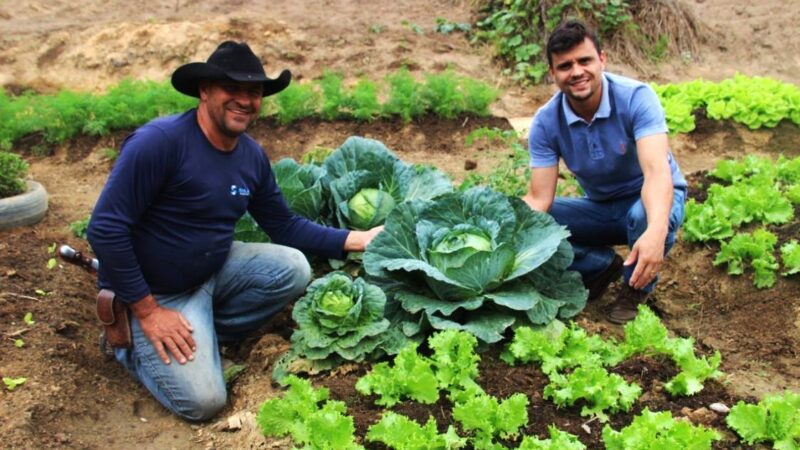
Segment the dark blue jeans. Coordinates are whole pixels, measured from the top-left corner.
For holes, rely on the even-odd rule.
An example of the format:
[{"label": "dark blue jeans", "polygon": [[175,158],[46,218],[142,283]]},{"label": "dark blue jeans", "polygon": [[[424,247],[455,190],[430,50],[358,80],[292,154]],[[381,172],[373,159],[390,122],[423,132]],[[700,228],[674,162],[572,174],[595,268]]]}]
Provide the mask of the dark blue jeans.
[{"label": "dark blue jeans", "polygon": [[175,295],[156,295],[159,305],[180,311],[192,326],[197,349],[192,360],[181,366],[170,354],[171,363],[167,365],[160,358],[148,338],[143,334],[138,320],[132,315],[133,349],[116,349],[116,357],[151,393],[163,405],[177,415],[188,420],[207,420],[226,405],[226,390],[218,347],[218,343],[232,343],[240,340],[260,326],[292,300],[303,294],[311,275],[310,267],[304,255],[298,250],[278,245],[234,242],[226,262],[218,273],[197,289]]},{"label": "dark blue jeans", "polygon": [[[595,201],[585,198],[576,198],[560,197],[556,198],[550,212],[558,223],[567,227],[571,234],[569,240],[573,247],[575,258],[569,269],[579,271],[587,281],[596,276],[610,265],[615,255],[612,245],[627,245],[630,249],[647,228],[646,213],[640,196],[632,196],[626,198],[603,201]],[[666,255],[674,244],[677,232],[684,219],[685,190],[675,188],[673,204],[670,212],[668,233],[666,237],[664,253]],[[628,283],[636,264],[626,267],[623,280]],[[657,278],[642,290],[651,292],[657,282]]]}]

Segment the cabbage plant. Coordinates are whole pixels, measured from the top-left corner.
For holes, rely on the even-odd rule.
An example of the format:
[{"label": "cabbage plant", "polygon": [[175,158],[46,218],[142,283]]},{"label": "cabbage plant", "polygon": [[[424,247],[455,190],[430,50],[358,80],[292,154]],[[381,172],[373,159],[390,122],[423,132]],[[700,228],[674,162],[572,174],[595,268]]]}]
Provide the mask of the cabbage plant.
[{"label": "cabbage plant", "polygon": [[278,185],[291,211],[310,220],[329,225],[328,211],[326,203],[328,196],[323,181],[326,172],[324,168],[310,164],[299,164],[291,158],[284,158],[273,165],[273,171]]},{"label": "cabbage plant", "polygon": [[350,137],[323,162],[326,173],[325,180],[331,192],[331,209],[339,227],[360,230],[364,230],[383,224],[388,213],[398,204],[404,201],[415,199],[430,199],[453,190],[452,184],[444,173],[435,168],[410,165],[403,162],[379,141],[358,137]]},{"label": "cabbage plant", "polygon": [[407,336],[415,336],[428,328],[465,330],[487,343],[499,341],[504,331],[513,325],[546,324],[556,318],[570,318],[585,307],[587,293],[577,272],[567,270],[573,259],[572,249],[567,240],[568,231],[547,214],[532,210],[518,198],[509,197],[486,188],[473,188],[463,193],[449,193],[432,200],[417,200],[398,205],[388,216],[384,230],[370,243],[364,255],[364,266],[370,280],[384,288],[393,298],[392,319],[398,321]]},{"label": "cabbage plant", "polygon": [[406,337],[397,330],[390,328],[390,323],[384,316],[386,297],[382,290],[360,278],[353,279],[344,272],[333,272],[310,283],[305,295],[294,304],[292,316],[298,327],[291,337],[292,349],[275,373],[279,379],[281,371],[322,370],[333,367],[345,361],[361,361],[389,354],[396,354],[406,343]]}]

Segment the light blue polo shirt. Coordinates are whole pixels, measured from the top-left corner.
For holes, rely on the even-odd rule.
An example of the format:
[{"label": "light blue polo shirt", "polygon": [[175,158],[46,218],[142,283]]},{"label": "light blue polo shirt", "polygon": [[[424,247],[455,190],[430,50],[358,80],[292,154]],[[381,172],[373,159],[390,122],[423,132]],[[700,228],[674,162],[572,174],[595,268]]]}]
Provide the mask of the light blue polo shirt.
[{"label": "light blue polo shirt", "polygon": [[[602,96],[599,108],[591,122],[587,122],[574,113],[568,103],[567,97],[560,91],[538,110],[533,119],[529,136],[530,166],[535,168],[556,166],[560,157],[574,174],[589,199],[599,201],[640,195],[644,178],[637,156],[636,141],[644,137],[668,132],[664,112],[656,93],[649,85],[635,80],[605,72],[602,81]],[[686,188],[687,184],[670,151],[668,158],[673,184],[677,188]]]}]

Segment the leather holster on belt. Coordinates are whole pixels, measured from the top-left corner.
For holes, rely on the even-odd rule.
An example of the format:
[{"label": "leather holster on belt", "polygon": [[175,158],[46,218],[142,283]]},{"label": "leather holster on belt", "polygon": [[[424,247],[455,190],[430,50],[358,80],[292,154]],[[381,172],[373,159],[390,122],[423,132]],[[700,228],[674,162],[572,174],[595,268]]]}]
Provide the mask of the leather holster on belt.
[{"label": "leather holster on belt", "polygon": [[132,348],[132,337],[129,316],[129,310],[126,304],[116,299],[114,292],[107,289],[103,289],[98,293],[97,302],[97,315],[105,330],[106,341],[114,348]]}]

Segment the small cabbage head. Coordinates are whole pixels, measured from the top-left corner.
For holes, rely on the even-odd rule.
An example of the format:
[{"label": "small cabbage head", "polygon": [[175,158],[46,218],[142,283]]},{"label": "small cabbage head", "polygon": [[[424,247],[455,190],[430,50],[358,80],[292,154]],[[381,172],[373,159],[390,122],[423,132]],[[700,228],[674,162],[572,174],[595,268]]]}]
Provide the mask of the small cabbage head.
[{"label": "small cabbage head", "polygon": [[364,188],[357,193],[348,201],[348,207],[350,211],[351,223],[355,229],[366,230],[384,223],[386,217],[395,206],[395,201],[390,194],[381,190],[372,188]]},{"label": "small cabbage head", "polygon": [[434,245],[429,251],[429,259],[432,265],[443,272],[447,272],[448,269],[462,267],[467,259],[479,252],[491,252],[493,247],[490,237],[476,227],[460,226],[455,229],[443,235],[438,242],[434,241]]},{"label": "small cabbage head", "polygon": [[338,290],[331,290],[325,292],[319,302],[319,307],[331,315],[339,317],[345,317],[354,304],[354,299],[349,293]]}]

